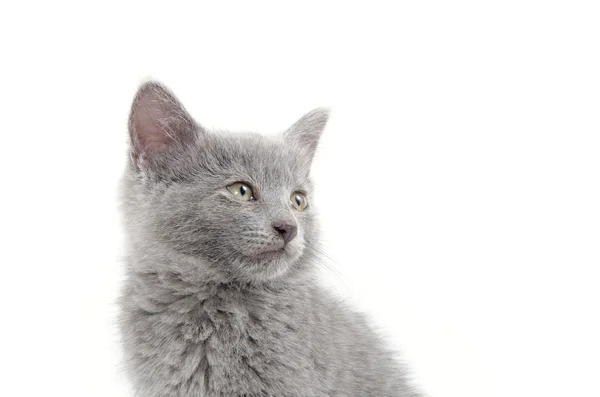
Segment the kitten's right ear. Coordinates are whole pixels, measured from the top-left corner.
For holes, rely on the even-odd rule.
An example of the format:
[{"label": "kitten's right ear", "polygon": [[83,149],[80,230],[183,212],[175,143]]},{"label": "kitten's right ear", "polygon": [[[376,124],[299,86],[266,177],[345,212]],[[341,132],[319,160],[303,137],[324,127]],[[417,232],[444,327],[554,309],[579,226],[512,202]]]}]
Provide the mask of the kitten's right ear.
[{"label": "kitten's right ear", "polygon": [[188,145],[194,142],[197,137],[198,127],[192,118],[170,90],[157,82],[150,81],[141,85],[133,101],[129,119],[129,130],[131,154],[132,160],[137,169],[143,169],[155,160],[159,159],[167,152],[174,148]]}]

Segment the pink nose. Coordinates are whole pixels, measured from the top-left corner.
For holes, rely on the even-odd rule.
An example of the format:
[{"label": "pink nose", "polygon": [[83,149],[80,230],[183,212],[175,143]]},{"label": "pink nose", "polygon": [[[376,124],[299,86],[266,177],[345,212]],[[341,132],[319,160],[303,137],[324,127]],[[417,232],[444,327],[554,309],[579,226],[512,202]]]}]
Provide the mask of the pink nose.
[{"label": "pink nose", "polygon": [[285,245],[290,241],[296,236],[297,232],[297,227],[291,224],[283,222],[276,222],[278,223],[273,223],[273,227],[284,240]]}]

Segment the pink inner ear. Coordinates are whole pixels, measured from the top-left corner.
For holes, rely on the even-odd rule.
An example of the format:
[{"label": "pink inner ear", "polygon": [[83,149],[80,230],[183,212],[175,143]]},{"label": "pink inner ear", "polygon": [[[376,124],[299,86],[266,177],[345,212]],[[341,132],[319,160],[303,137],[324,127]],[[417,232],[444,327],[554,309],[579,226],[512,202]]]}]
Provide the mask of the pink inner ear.
[{"label": "pink inner ear", "polygon": [[141,151],[149,155],[159,153],[165,150],[170,139],[171,139],[163,129],[157,125],[158,122],[157,115],[151,115],[152,109],[140,105],[135,113],[134,125]]}]

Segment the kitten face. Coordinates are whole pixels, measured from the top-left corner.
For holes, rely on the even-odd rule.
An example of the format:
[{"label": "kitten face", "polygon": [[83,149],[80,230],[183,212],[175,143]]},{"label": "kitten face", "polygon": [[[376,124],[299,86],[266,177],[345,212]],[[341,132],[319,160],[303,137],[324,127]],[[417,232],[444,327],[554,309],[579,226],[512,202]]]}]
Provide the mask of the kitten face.
[{"label": "kitten face", "polygon": [[[157,244],[176,253],[198,259],[201,264],[227,278],[250,282],[259,282],[283,276],[304,257],[310,254],[315,237],[316,229],[311,199],[312,188],[309,178],[309,168],[319,135],[325,125],[327,113],[321,110],[310,113],[280,136],[270,137],[253,134],[235,134],[207,131],[195,123],[170,92],[155,83],[150,83],[141,87],[133,106],[130,122],[131,148],[130,188],[133,193],[127,201],[137,208],[127,212],[129,223],[134,223],[143,230],[144,241]],[[306,197],[308,204],[303,210],[292,202],[291,195],[298,191]],[[252,201],[228,187],[241,182]]]},{"label": "kitten face", "polygon": [[[303,211],[296,210],[290,201],[290,195],[296,191],[303,191],[310,198],[311,186],[306,174],[298,167],[295,153],[287,149],[285,141],[258,136],[219,135],[204,139],[198,151],[191,155],[192,170],[184,181],[174,182],[165,187],[153,210],[158,222],[156,229],[161,240],[181,253],[201,257],[233,276],[253,279],[276,277],[284,272],[298,260],[305,250],[307,237],[314,233],[313,212],[310,206]],[[255,200],[245,201],[234,195],[227,187],[236,182],[243,182],[250,186]],[[297,228],[296,236],[286,243],[274,225],[286,224]]]}]

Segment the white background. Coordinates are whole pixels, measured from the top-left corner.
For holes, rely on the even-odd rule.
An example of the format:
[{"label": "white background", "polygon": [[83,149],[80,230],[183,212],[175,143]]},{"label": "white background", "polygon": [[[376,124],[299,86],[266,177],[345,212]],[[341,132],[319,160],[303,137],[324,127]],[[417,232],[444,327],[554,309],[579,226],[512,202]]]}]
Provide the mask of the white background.
[{"label": "white background", "polygon": [[199,122],[211,127],[276,133],[315,106],[332,106],[333,112],[313,169],[329,262],[337,270],[324,272],[325,279],[373,318],[405,356],[419,385],[432,397],[600,396],[600,277],[600,15],[596,1],[475,1],[363,2],[311,2],[176,4],[47,1],[2,3],[0,13],[1,245],[0,260],[2,396],[129,396],[119,365],[114,302],[122,275],[122,237],[116,190],[125,159],[127,112],[136,87],[144,78],[155,77],[172,88]]}]

